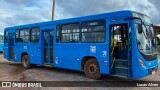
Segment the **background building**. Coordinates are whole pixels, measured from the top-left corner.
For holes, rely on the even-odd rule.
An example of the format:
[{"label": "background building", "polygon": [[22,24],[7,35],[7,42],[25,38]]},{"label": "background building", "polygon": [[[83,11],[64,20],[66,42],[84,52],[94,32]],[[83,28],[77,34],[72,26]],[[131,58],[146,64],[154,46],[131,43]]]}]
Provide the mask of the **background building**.
[{"label": "background building", "polygon": [[159,54],[160,52],[160,26],[153,26],[155,31],[155,33],[157,37],[156,40],[157,38],[157,46]]}]

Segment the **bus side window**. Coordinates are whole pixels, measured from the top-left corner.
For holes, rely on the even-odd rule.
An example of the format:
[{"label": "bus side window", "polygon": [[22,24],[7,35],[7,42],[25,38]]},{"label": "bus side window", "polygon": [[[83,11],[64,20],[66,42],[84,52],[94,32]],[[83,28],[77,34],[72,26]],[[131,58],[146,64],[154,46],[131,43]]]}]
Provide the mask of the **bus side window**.
[{"label": "bus side window", "polygon": [[16,33],[16,37],[15,41],[18,42],[19,42],[19,30],[17,30]]},{"label": "bus side window", "polygon": [[4,43],[7,43],[8,41],[8,31],[5,31],[4,39]]},{"label": "bus side window", "polygon": [[24,43],[29,43],[30,41],[29,36],[30,38],[30,29],[24,29],[20,30],[20,35],[19,42]]},{"label": "bus side window", "polygon": [[65,42],[64,43],[68,42],[75,43],[79,42],[80,30],[80,24],[78,23],[70,23],[72,24],[68,24],[62,25],[61,36],[61,42]]},{"label": "bus side window", "polygon": [[96,21],[88,21],[82,22],[82,42],[91,43],[100,43],[105,42],[106,28],[105,29],[106,21],[104,20],[98,20]]},{"label": "bus side window", "polygon": [[33,43],[39,42],[39,36],[40,28],[36,27],[37,28],[32,28],[31,31],[31,42],[35,42]]}]

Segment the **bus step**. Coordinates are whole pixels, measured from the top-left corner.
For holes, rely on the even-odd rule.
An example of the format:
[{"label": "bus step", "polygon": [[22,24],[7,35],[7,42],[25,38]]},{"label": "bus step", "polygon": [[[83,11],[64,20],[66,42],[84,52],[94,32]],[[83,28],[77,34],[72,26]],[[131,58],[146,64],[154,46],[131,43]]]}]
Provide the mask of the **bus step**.
[{"label": "bus step", "polygon": [[128,75],[128,68],[123,66],[116,66],[115,69],[115,75],[126,76]]},{"label": "bus step", "polygon": [[116,59],[116,61],[127,61],[129,60],[120,59]]},{"label": "bus step", "polygon": [[115,60],[115,66],[120,66],[118,65],[124,66],[128,66],[128,61],[126,60]]},{"label": "bus step", "polygon": [[125,75],[126,76],[118,75],[112,74],[114,75],[111,76],[123,77],[128,77]]},{"label": "bus step", "polygon": [[126,66],[118,65],[114,67],[117,69],[128,69],[128,67]]},{"label": "bus step", "polygon": [[43,65],[42,66],[50,68],[54,66],[47,64],[45,64]]}]

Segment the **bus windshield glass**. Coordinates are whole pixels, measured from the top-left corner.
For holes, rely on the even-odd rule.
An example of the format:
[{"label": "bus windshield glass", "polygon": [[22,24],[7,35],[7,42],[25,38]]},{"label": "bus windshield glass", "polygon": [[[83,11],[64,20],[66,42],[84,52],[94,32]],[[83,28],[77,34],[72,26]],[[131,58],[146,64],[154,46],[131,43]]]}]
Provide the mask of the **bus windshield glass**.
[{"label": "bus windshield glass", "polygon": [[139,51],[145,55],[152,55],[157,53],[156,49],[155,36],[154,31],[152,26],[147,26],[146,24],[146,28],[143,24],[142,27],[142,33],[139,33],[138,31],[139,27],[138,29],[138,24],[136,24],[136,28],[137,42]]},{"label": "bus windshield glass", "polygon": [[149,16],[143,14],[137,13],[134,12],[133,15],[133,17],[141,18],[143,22],[146,22],[151,24],[152,22],[153,21],[149,18],[151,17],[147,17]]}]

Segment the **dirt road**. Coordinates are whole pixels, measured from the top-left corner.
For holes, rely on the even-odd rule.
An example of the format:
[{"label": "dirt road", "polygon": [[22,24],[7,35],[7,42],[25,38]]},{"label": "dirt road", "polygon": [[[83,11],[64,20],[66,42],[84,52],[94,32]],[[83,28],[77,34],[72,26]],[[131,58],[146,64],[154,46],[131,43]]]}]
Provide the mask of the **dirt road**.
[{"label": "dirt road", "polygon": [[[53,68],[53,67],[51,68],[42,66],[38,66],[34,68],[26,70],[23,69],[21,63],[11,62],[4,59],[2,53],[0,56],[0,81],[95,81],[91,79],[90,79],[85,76],[83,72],[74,71],[70,70],[61,69]],[[151,76],[146,77],[138,80],[143,81],[160,81],[160,68],[157,73]],[[126,78],[113,76],[103,75],[104,76],[100,79],[102,80],[119,81],[124,81],[129,80]],[[111,90],[112,89],[117,89],[117,88],[115,87],[100,87],[102,88],[98,87],[94,87],[86,88],[88,87],[82,88],[75,87],[69,88],[62,88],[58,87],[60,88],[54,88],[55,89],[68,89],[66,90],[75,89],[107,89]],[[126,89],[133,89],[131,90],[139,89],[143,89],[141,88],[129,87],[125,88]],[[146,90],[158,89],[156,88],[148,87],[144,89],[148,89]],[[46,88],[44,89],[47,90],[52,90],[53,88]],[[125,87],[120,87],[122,88],[118,88],[118,89],[121,90],[121,89],[124,90],[124,88]],[[33,88],[39,90],[39,89],[43,89],[45,88]],[[5,88],[0,88],[0,90],[4,89]],[[120,84],[124,84],[122,83],[117,83]]]}]

